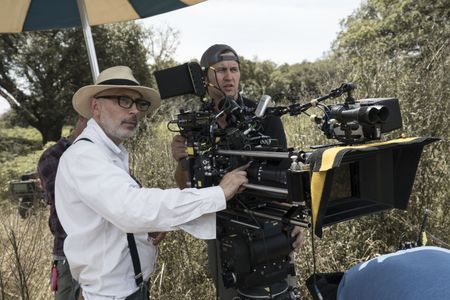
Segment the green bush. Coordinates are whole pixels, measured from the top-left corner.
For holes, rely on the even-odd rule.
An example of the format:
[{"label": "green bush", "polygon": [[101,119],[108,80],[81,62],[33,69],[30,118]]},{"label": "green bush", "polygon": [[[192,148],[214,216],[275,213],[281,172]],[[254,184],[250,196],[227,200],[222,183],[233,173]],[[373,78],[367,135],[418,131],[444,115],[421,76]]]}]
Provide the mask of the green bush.
[{"label": "green bush", "polygon": [[13,180],[18,180],[22,174],[36,171],[36,165],[42,151],[40,135],[37,130],[27,128],[15,127],[10,129],[0,128],[0,136],[2,137],[0,141],[0,161],[1,165],[0,172],[0,200],[8,197],[7,193],[8,189],[8,181]]},{"label": "green bush", "polygon": [[[445,1],[407,0],[402,1],[368,0],[353,14],[342,23],[343,27],[328,58],[319,62],[277,66],[270,62],[252,62],[245,59],[244,90],[255,100],[263,93],[293,92],[304,101],[324,94],[344,81],[357,83],[356,98],[395,97],[400,99],[404,125],[402,130],[390,134],[385,138],[392,138],[403,134],[407,136],[438,136],[442,141],[425,147],[416,177],[407,212],[395,211],[376,214],[345,222],[325,229],[322,240],[315,240],[317,272],[344,271],[356,263],[384,253],[395,251],[401,242],[416,240],[425,210],[430,213],[427,227],[429,244],[450,247],[450,220],[446,214],[450,209],[450,150],[450,135],[448,117],[450,110],[450,44],[448,39],[450,35],[449,8]],[[152,278],[152,299],[214,299],[215,293],[211,279],[207,276],[205,243],[182,232],[170,232],[162,243],[156,271]],[[175,188],[173,176],[175,165],[170,153],[170,144],[173,134],[167,130],[166,123],[179,108],[196,108],[198,104],[190,97],[180,97],[175,101],[165,101],[159,111],[151,118],[144,120],[138,135],[127,143],[130,154],[130,165],[132,172],[144,186],[162,188]],[[37,131],[15,127],[11,129],[0,128],[0,202],[3,206],[1,220],[13,220],[24,241],[40,233],[24,230],[21,223],[14,219],[15,210],[6,204],[6,182],[34,169],[41,152],[40,135]],[[289,146],[308,151],[311,145],[330,143],[306,116],[291,117],[283,116]],[[294,254],[302,295],[309,297],[303,282],[313,271],[313,255],[309,236],[301,252]],[[39,241],[39,252],[49,246],[50,239],[43,223],[46,217],[33,218],[45,239]],[[2,226],[0,230],[1,243],[9,256],[14,251],[7,238],[12,226]],[[51,299],[51,294],[36,283],[32,288],[36,299]],[[9,293],[18,299],[19,293],[9,281],[4,285]],[[11,272],[8,262],[2,257],[0,275]],[[47,278],[45,274],[34,273],[36,282],[45,282]],[[35,258],[24,258],[26,265]],[[43,270],[48,267],[41,260]]]},{"label": "green bush", "polygon": [[22,116],[18,114],[12,109],[11,109],[1,115],[0,122],[2,128],[7,128],[20,127],[25,128],[29,126],[27,122]]}]

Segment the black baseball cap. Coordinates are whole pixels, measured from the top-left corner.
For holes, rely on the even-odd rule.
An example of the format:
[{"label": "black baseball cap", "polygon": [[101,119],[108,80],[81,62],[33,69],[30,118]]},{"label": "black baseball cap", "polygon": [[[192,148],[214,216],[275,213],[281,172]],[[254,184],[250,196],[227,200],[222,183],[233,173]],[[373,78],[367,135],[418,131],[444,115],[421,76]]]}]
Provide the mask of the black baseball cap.
[{"label": "black baseball cap", "polygon": [[[233,60],[239,63],[239,58],[235,50],[229,46],[224,44],[215,44],[207,49],[203,54],[200,61],[200,65],[206,70],[207,69],[212,65],[213,65],[218,62],[228,60]],[[231,52],[235,55],[234,56],[230,55],[222,55],[222,54],[227,52]]]}]

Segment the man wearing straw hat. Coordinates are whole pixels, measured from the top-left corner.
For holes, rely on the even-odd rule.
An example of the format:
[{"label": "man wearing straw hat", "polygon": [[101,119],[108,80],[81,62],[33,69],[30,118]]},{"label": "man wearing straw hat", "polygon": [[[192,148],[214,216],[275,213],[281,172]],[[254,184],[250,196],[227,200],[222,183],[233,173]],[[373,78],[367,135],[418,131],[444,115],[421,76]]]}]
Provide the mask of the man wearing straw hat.
[{"label": "man wearing straw hat", "polygon": [[160,236],[147,233],[152,232],[164,232],[178,229],[182,229],[198,238],[205,239],[215,238],[215,212],[225,209],[227,200],[231,199],[240,189],[242,184],[247,182],[246,173],[241,169],[233,171],[224,176],[219,186],[199,190],[195,189],[161,189],[141,187],[129,174],[128,153],[122,143],[135,134],[140,120],[147,114],[155,110],[161,104],[158,92],[148,87],[140,86],[128,67],[117,66],[105,70],[100,74],[95,84],[83,87],[77,91],[73,97],[73,106],[79,114],[89,119],[86,128],[61,158],[56,177],[56,207],[61,222],[67,234],[64,246],[64,250],[74,277],[81,285],[83,295],[86,300],[97,299],[148,299],[147,283],[154,268],[157,251],[155,244]]}]

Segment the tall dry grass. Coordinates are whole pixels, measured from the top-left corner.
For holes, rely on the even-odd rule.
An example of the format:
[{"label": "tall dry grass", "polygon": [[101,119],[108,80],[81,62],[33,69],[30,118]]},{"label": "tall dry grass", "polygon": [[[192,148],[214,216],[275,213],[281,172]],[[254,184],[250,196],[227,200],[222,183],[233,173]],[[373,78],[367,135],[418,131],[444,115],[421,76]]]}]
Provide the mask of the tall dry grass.
[{"label": "tall dry grass", "polygon": [[[48,210],[40,210],[24,221],[17,214],[17,207],[3,200],[0,215],[0,245],[1,249],[0,270],[0,299],[52,299],[49,283],[52,238],[47,226]],[[325,229],[323,239],[316,241],[316,263],[318,272],[344,271],[356,263],[383,253],[395,251],[401,241],[415,240],[420,224],[410,215],[417,212],[410,210],[406,212],[394,211],[370,216],[350,221]],[[179,231],[169,233],[160,246],[160,252],[156,270],[152,277],[151,293],[152,299],[215,299],[215,290],[212,281],[208,276],[206,243]],[[173,134],[166,129],[166,117],[155,115],[152,120],[146,120],[142,125],[140,135],[127,143],[131,156],[131,170],[145,187],[174,188],[173,172],[175,164],[171,156],[170,145]],[[283,117],[283,122],[287,133],[289,146],[308,151],[310,145],[322,144],[327,142],[320,131],[313,126],[306,117]],[[309,233],[304,248],[294,255],[302,297],[310,299],[303,282],[313,273],[313,258],[310,240]],[[431,166],[421,165],[421,174],[432,176]],[[422,191],[414,191],[412,201],[420,201],[424,195]],[[429,223],[449,222],[439,214],[439,219],[432,215]],[[445,230],[435,234],[443,240],[449,240]],[[435,241],[431,240],[432,244],[444,246]],[[419,177],[420,181],[431,179]],[[430,155],[428,151],[425,156]]]},{"label": "tall dry grass", "polygon": [[1,251],[0,266],[0,299],[5,299],[42,300],[51,299],[51,295],[49,282],[50,278],[51,258],[52,237],[47,227],[48,211],[40,209],[35,210],[28,218],[23,219],[17,214],[17,205],[8,205],[4,204],[0,213],[0,247]]}]

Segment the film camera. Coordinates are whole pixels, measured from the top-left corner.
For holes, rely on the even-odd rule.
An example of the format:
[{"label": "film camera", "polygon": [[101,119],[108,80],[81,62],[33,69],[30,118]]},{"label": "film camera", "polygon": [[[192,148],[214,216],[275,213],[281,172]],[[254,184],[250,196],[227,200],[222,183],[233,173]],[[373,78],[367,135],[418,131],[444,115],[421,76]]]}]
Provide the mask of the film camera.
[{"label": "film camera", "polygon": [[[406,209],[420,156],[424,145],[435,140],[426,138],[399,139],[380,143],[382,134],[402,127],[399,103],[396,98],[376,98],[356,101],[352,95],[355,85],[343,84],[326,95],[303,104],[295,103],[288,106],[270,106],[271,96],[262,96],[256,108],[242,107],[225,94],[217,112],[211,103],[203,100],[198,111],[181,111],[176,118],[168,123],[169,130],[178,132],[187,139],[188,158],[185,167],[190,176],[189,186],[199,188],[217,185],[224,174],[239,166],[246,165],[249,182],[244,191],[227,203],[227,209],[217,214],[219,254],[222,272],[221,276],[225,287],[235,287],[241,299],[299,299],[296,290],[287,284],[286,277],[296,275],[290,256],[292,239],[290,234],[294,226],[311,227],[316,235],[322,237],[322,227],[360,216],[393,208]],[[312,151],[285,149],[273,138],[264,134],[263,122],[268,116],[299,115],[312,107],[319,107],[323,112],[323,116],[310,116],[326,137],[339,141],[338,145],[323,146]],[[187,94],[194,94],[204,99],[207,84],[203,78],[204,72],[196,62],[154,72],[162,99]],[[347,95],[344,104],[324,105],[324,100]],[[227,115],[227,128],[220,128],[215,121],[222,115]]]}]

